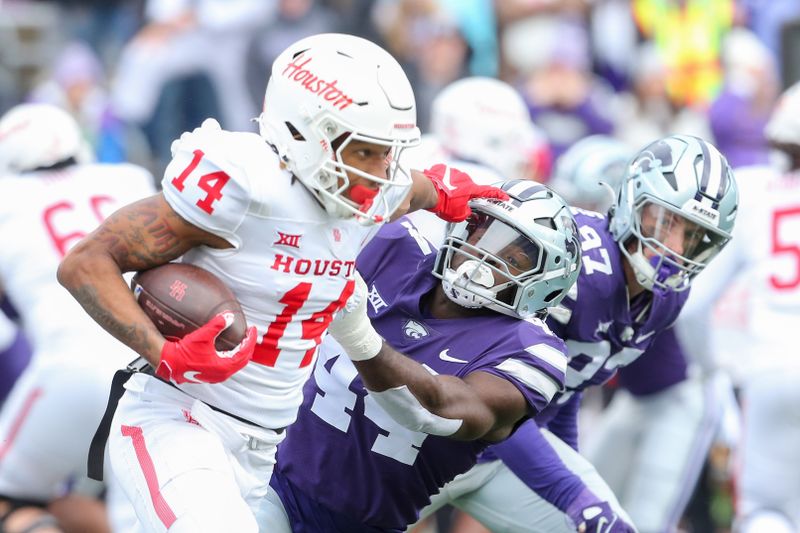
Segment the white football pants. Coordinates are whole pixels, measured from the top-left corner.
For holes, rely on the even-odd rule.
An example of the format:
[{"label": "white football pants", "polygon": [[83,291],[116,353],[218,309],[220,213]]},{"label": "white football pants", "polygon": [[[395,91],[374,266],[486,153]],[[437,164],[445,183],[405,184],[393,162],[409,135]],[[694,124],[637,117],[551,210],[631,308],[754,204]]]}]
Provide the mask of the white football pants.
[{"label": "white football pants", "polygon": [[762,372],[749,376],[744,383],[743,396],[744,432],[739,461],[740,473],[737,511],[744,525],[740,530],[746,533],[771,533],[781,530],[777,528],[755,527],[759,521],[751,519],[758,513],[781,515],[793,525],[794,531],[800,531],[800,367],[796,364],[775,370]]},{"label": "white football pants", "polygon": [[[444,486],[440,492],[432,497],[431,504],[421,512],[420,521],[448,503],[471,515],[494,533],[576,533],[566,514],[539,496],[528,487],[500,460],[479,464]],[[632,522],[606,484],[591,464],[577,452],[544,428],[541,432],[567,467],[582,479],[595,495],[609,502],[612,507],[627,523]]]},{"label": "white football pants", "polygon": [[147,532],[198,533],[256,532],[268,522],[264,516],[265,499],[275,460],[276,447],[286,434],[243,423],[219,412],[175,388],[148,375],[136,374],[130,379],[113,419],[108,446],[112,473],[134,508],[141,528]]},{"label": "white football pants", "polygon": [[584,453],[617,496],[639,530],[644,533],[661,533],[674,531],[693,491],[715,433],[721,413],[713,385],[698,378],[690,378],[655,394],[636,398],[624,390],[618,391],[587,441]]}]

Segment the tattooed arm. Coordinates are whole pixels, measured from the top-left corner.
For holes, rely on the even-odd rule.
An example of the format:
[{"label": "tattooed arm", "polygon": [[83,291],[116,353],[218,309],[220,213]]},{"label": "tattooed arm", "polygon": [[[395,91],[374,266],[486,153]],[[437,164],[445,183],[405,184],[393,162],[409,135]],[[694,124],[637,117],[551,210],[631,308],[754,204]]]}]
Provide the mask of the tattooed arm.
[{"label": "tattooed arm", "polygon": [[191,248],[202,245],[217,248],[231,248],[228,242],[187,222],[172,209],[160,193],[122,208],[113,214],[94,231],[79,242],[63,260],[58,270],[58,280],[78,301],[90,316],[115,337],[147,359],[154,367],[158,366],[162,347],[166,340],[139,307],[121,273],[151,268],[166,263],[182,255]]}]

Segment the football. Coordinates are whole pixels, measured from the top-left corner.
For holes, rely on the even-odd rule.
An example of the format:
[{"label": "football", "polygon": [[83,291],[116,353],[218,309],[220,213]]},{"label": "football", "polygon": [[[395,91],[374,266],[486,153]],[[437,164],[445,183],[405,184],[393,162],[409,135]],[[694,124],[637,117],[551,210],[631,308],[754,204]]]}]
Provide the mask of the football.
[{"label": "football", "polygon": [[168,263],[163,265],[136,273],[131,280],[131,288],[138,303],[145,313],[168,340],[177,340],[208,322],[216,314],[223,311],[231,311],[234,315],[234,323],[217,337],[215,345],[218,350],[230,350],[240,343],[246,333],[246,321],[240,305],[232,291],[215,275],[199,267],[190,264],[176,263]]}]

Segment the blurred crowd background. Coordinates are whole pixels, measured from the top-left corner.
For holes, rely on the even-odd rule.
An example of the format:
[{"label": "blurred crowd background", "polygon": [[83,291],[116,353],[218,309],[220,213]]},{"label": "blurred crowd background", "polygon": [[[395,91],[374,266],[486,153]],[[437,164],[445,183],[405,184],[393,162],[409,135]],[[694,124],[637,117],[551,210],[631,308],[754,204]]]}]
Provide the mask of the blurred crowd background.
[{"label": "blurred crowd background", "polygon": [[[174,139],[212,115],[228,130],[254,131],[272,61],[287,45],[306,35],[331,31],[360,35],[386,47],[404,66],[416,92],[419,124],[424,133],[429,131],[431,102],[441,89],[464,76],[495,76],[513,85],[524,99],[546,147],[535,154],[534,178],[547,182],[558,156],[579,140],[595,134],[611,135],[637,149],[668,133],[692,133],[715,143],[734,168],[767,163],[770,154],[762,131],[781,91],[800,79],[800,0],[73,0],[0,0],[0,114],[22,101],[60,104],[79,120],[99,162],[129,161],[147,167],[159,181]],[[728,472],[715,466],[714,454],[686,514],[695,531],[726,531],[732,516]],[[735,313],[719,320],[735,325]],[[736,382],[736,362],[730,362],[730,373]]]},{"label": "blurred crowd background", "polygon": [[304,35],[328,31],[354,33],[386,46],[405,67],[415,87],[421,129],[428,130],[431,99],[448,83],[468,75],[495,76],[514,85],[525,98],[533,118],[549,142],[552,159],[582,137],[597,133],[614,135],[637,148],[666,132],[694,133],[713,140],[734,166],[760,162],[767,154],[761,131],[778,93],[800,77],[800,3],[795,0],[89,0],[50,1],[0,0],[0,113],[22,100],[63,104],[79,118],[101,161],[129,160],[147,166],[158,176],[169,156],[170,141],[212,115],[227,129],[255,130],[252,120],[260,108],[271,62],[281,49]]}]

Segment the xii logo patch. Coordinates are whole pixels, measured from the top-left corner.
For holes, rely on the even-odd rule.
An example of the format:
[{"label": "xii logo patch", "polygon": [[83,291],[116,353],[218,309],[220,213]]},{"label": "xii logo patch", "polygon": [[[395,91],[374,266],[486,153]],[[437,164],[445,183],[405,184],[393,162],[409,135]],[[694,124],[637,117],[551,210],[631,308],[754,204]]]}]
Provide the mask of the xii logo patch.
[{"label": "xii logo patch", "polygon": [[296,248],[300,249],[300,242],[301,234],[290,234],[275,230],[276,231],[278,238],[273,244],[273,246],[284,246]]},{"label": "xii logo patch", "polygon": [[387,303],[383,299],[380,294],[379,294],[375,285],[373,285],[370,290],[367,297],[370,304],[372,306],[375,313],[381,308],[388,307]]}]

